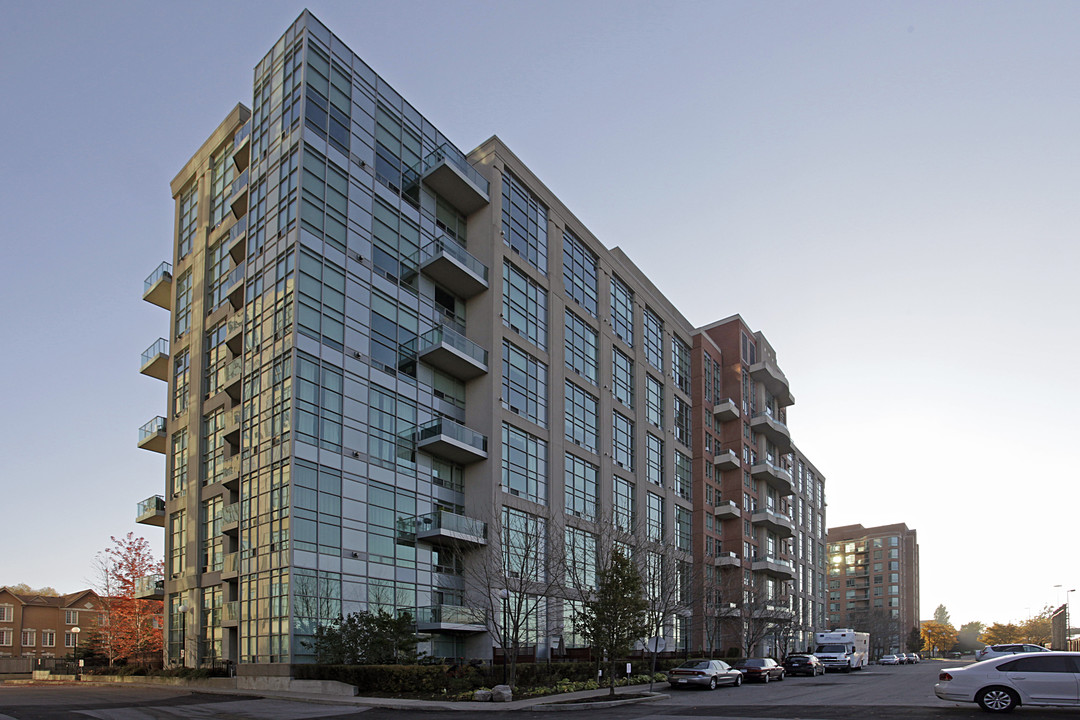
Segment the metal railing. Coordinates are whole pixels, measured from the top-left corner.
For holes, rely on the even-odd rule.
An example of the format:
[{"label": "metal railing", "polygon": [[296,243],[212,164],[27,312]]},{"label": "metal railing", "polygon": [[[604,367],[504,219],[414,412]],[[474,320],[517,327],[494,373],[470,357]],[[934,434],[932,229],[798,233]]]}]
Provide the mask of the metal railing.
[{"label": "metal railing", "polygon": [[445,511],[436,511],[419,516],[415,520],[415,529],[417,533],[438,530],[444,530],[474,537],[487,538],[487,524],[482,521]]},{"label": "metal railing", "polygon": [[439,418],[419,428],[416,434],[417,443],[437,436],[444,435],[487,453],[487,437],[480,433],[446,418]]},{"label": "metal railing", "polygon": [[766,562],[790,568],[792,568],[792,564],[790,561],[782,559],[773,555],[756,555],[752,558],[754,563],[762,562]]},{"label": "metal railing", "polygon": [[489,182],[481,176],[477,170],[470,165],[463,154],[452,145],[448,143],[444,143],[426,156],[421,162],[421,175],[425,174],[443,161],[449,162],[457,168],[485,194],[489,194],[490,186]]},{"label": "metal railing", "polygon": [[416,622],[422,624],[443,623],[469,625],[484,625],[486,621],[486,613],[484,609],[450,605],[435,605],[417,608]]},{"label": "metal railing", "polygon": [[488,268],[479,260],[469,253],[457,242],[446,238],[439,238],[421,247],[421,264],[440,254],[444,254],[457,260],[486,282],[488,281]]},{"label": "metal railing", "polygon": [[136,517],[142,517],[143,515],[154,514],[158,512],[164,512],[165,508],[165,498],[161,495],[156,495],[145,499],[138,503]]},{"label": "metal railing", "polygon": [[139,441],[140,443],[149,438],[159,434],[164,434],[166,430],[166,419],[162,416],[157,416],[139,428]]},{"label": "metal railing", "polygon": [[422,334],[418,338],[407,343],[406,347],[411,350],[409,346],[415,343],[417,352],[418,353],[428,347],[443,344],[449,345],[474,360],[486,367],[488,363],[488,351],[476,343],[451,328],[444,326],[439,326]]},{"label": "metal railing", "polygon": [[140,367],[144,367],[153,360],[160,354],[168,356],[169,352],[169,342],[164,338],[159,338],[141,354]]},{"label": "metal railing", "polygon": [[144,294],[150,290],[153,286],[163,278],[167,276],[170,278],[172,277],[172,264],[166,261],[160,264],[144,281]]}]

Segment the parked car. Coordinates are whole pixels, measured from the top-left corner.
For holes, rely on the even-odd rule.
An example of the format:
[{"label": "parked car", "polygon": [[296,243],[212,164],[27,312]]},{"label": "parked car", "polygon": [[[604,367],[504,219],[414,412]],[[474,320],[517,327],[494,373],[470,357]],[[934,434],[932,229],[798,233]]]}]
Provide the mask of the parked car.
[{"label": "parked car", "polygon": [[1032,652],[1049,652],[1046,648],[1042,646],[1031,644],[1000,644],[985,646],[976,653],[975,661],[980,661],[1013,654]]},{"label": "parked car", "polygon": [[920,660],[916,654],[912,653],[902,653],[898,654],[903,658],[903,664],[917,664]]},{"label": "parked car", "polygon": [[734,669],[725,662],[717,660],[689,660],[668,671],[667,680],[672,688],[693,686],[707,687],[711,690],[720,685],[728,685],[741,686],[743,679],[742,673]]},{"label": "parked car", "polygon": [[743,674],[745,680],[759,680],[767,684],[770,680],[783,680],[785,676],[785,669],[771,658],[748,658],[738,662],[734,668]]},{"label": "parked car", "polygon": [[789,654],[784,660],[782,664],[784,670],[787,674],[792,675],[803,674],[812,676],[825,675],[825,667],[815,655],[809,654]]},{"label": "parked car", "polygon": [[939,699],[957,702],[976,702],[987,712],[1007,712],[1019,705],[1047,705],[1080,706],[1077,688],[1080,677],[1080,652],[1053,652],[1048,651],[1029,654],[1008,654],[962,667],[947,668],[941,671],[933,690]]},{"label": "parked car", "polygon": [[921,656],[916,653],[908,653],[908,655],[912,658],[914,663],[917,664],[921,663]]},{"label": "parked car", "polygon": [[888,654],[881,657],[878,662],[882,665],[896,665],[903,664],[901,660],[897,655],[893,654]]}]

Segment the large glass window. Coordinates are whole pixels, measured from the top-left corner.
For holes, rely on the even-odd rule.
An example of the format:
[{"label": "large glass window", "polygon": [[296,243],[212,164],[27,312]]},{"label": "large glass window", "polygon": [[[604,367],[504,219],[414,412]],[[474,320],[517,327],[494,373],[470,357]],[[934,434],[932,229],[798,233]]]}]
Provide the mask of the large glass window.
[{"label": "large glass window", "polygon": [[504,266],[503,289],[503,323],[544,351],[547,347],[547,295],[545,290],[508,262]]},{"label": "large glass window", "polygon": [[502,403],[503,407],[539,425],[547,427],[547,365],[516,347],[505,339],[503,343]]},{"label": "large glass window", "polygon": [[225,340],[227,329],[227,322],[223,320],[207,330],[205,342],[205,357],[204,361],[205,373],[205,394],[208,399],[218,392],[226,385],[227,379],[228,355]]},{"label": "large glass window", "polygon": [[504,571],[509,577],[540,582],[546,575],[545,561],[546,553],[546,525],[543,518],[504,506],[502,517],[502,532]]},{"label": "large glass window", "polygon": [[219,571],[223,569],[223,536],[221,532],[221,525],[223,504],[221,495],[202,502],[200,521],[200,542],[202,553],[203,572]]},{"label": "large glass window", "polygon": [[598,445],[597,437],[598,419],[598,399],[569,381],[565,385],[565,431],[567,440],[596,453]]},{"label": "large glass window", "polygon": [[617,336],[632,347],[634,342],[633,307],[633,293],[628,286],[616,277],[612,275],[611,290],[611,297],[612,303],[611,312],[613,329]]},{"label": "large glass window", "polygon": [[224,435],[224,429],[226,412],[224,408],[220,408],[205,415],[203,419],[203,484],[209,485],[223,480],[226,466],[224,455],[225,444]]},{"label": "large glass window", "polygon": [[692,518],[691,511],[676,504],[675,509],[675,539],[677,549],[685,551],[691,551],[692,523]]},{"label": "large glass window", "polygon": [[[298,330],[306,335],[320,341],[337,350],[343,350],[344,344],[345,272],[341,267],[305,250],[301,250],[299,260],[298,288],[299,292],[297,311]],[[408,342],[416,333],[416,327],[414,323],[407,333],[403,333],[402,342]],[[397,352],[391,366],[397,368]],[[373,316],[372,325],[377,324]]]},{"label": "large glass window", "polygon": [[651,492],[647,492],[647,499],[646,534],[648,540],[656,542],[662,542],[664,538],[665,527],[664,526],[664,509],[665,501],[663,497]]},{"label": "large glass window", "polygon": [[208,312],[212,312],[223,304],[227,298],[226,292],[228,287],[228,280],[230,276],[230,256],[227,250],[227,237],[212,245],[207,251],[206,264],[206,292]]},{"label": "large glass window", "polygon": [[171,493],[174,497],[186,493],[188,474],[188,431],[186,427],[173,434],[172,439],[172,445],[171,460],[172,464]]},{"label": "large glass window", "polygon": [[372,225],[373,237],[372,254],[372,263],[378,273],[416,293],[417,288],[416,271],[419,257],[420,229],[408,216],[399,214],[398,210],[376,197]]},{"label": "large glass window", "polygon": [[647,362],[662,373],[664,368],[663,359],[663,324],[660,318],[653,311],[646,307],[643,312],[643,343]]},{"label": "large glass window", "polygon": [[617,465],[630,471],[634,471],[634,432],[633,421],[616,411],[613,415],[613,459]]},{"label": "large glass window", "polygon": [[229,143],[225,149],[211,159],[210,216],[210,226],[215,227],[222,222],[230,211],[229,206],[226,202],[229,198],[234,177],[235,166],[230,157],[233,144]]},{"label": "large glass window", "polygon": [[169,516],[169,541],[168,545],[169,557],[169,572],[173,575],[181,574],[185,571],[186,561],[186,547],[187,543],[186,530],[186,510],[179,510]]},{"label": "large glass window", "polygon": [[594,588],[596,584],[597,554],[597,537],[592,533],[573,527],[567,527],[565,533],[565,550],[567,558],[566,567],[566,580],[570,587],[581,589]]},{"label": "large glass window", "polygon": [[649,482],[659,486],[664,486],[664,445],[663,440],[655,436],[650,433],[646,433],[646,478]]},{"label": "large glass window", "polygon": [[178,416],[187,409],[189,400],[190,366],[190,351],[186,349],[174,355],[173,376],[173,415]]},{"label": "large glass window", "polygon": [[632,359],[617,349],[613,348],[612,357],[612,391],[615,398],[629,408],[634,408],[634,371]]},{"label": "large glass window", "polygon": [[191,326],[192,278],[190,268],[178,277],[176,283],[176,301],[174,313],[175,336],[177,340],[187,333]]},{"label": "large glass window", "polygon": [[678,495],[683,498],[689,500],[692,498],[692,464],[690,456],[676,450],[674,455],[675,488]]},{"label": "large glass window", "polygon": [[193,241],[196,232],[197,220],[197,184],[193,184],[191,188],[182,194],[180,198],[177,237],[177,260],[182,259],[191,253]]},{"label": "large glass window", "polygon": [[676,395],[674,398],[674,420],[673,427],[675,438],[687,447],[691,447],[691,405]]},{"label": "large glass window", "polygon": [[598,467],[567,452],[565,458],[565,496],[564,500],[567,514],[592,520],[596,518],[598,490]]},{"label": "large glass window", "polygon": [[636,518],[635,509],[635,499],[636,487],[631,481],[615,475],[613,485],[613,505],[615,525],[619,530],[630,532],[634,530]]},{"label": "large glass window", "polygon": [[370,317],[371,327],[370,351],[373,362],[381,369],[392,374],[396,373],[401,363],[400,348],[412,345],[418,333],[418,314],[413,310],[400,306],[393,298],[373,289],[371,297],[372,304]]},{"label": "large glass window", "polygon": [[[369,451],[370,462],[389,469],[401,468],[407,470],[415,467],[415,444],[411,437],[417,423],[417,410],[415,402],[373,384],[369,390]],[[461,483],[461,469],[434,458],[432,468],[434,483],[455,489]],[[298,409],[311,414],[309,422],[315,423],[316,406],[299,405]]]},{"label": "large glass window", "polygon": [[672,370],[676,385],[684,392],[690,394],[690,348],[678,338],[673,336],[672,339],[672,362],[673,366]]},{"label": "large glass window", "polygon": [[504,422],[502,430],[502,486],[504,491],[544,505],[547,501],[547,442]]},{"label": "large glass window", "polygon": [[543,274],[547,275],[547,209],[514,175],[502,174],[502,232],[505,243],[516,253],[523,257]]},{"label": "large glass window", "polygon": [[597,332],[575,314],[568,310],[565,314],[565,363],[567,367],[594,384],[597,384],[598,366],[598,347]]},{"label": "large glass window", "polygon": [[646,420],[657,428],[663,428],[663,385],[657,380],[650,375],[646,375],[645,399],[646,401]]},{"label": "large glass window", "polygon": [[594,317],[597,313],[598,280],[597,275],[597,256],[588,249],[582,241],[566,230],[563,237],[564,251],[564,285],[566,293]]}]

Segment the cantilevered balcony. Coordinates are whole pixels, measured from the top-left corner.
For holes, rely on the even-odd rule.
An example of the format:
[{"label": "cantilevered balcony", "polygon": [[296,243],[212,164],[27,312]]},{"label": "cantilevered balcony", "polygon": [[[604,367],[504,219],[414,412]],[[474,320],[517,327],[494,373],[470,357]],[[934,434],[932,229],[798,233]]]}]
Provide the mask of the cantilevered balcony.
[{"label": "cantilevered balcony", "polygon": [[243,366],[243,357],[238,357],[234,359],[224,368],[222,380],[219,389],[225,391],[235,401],[240,400],[241,392],[241,385]]},{"label": "cantilevered balcony", "polygon": [[247,218],[245,216],[236,220],[229,232],[228,249],[229,253],[235,264],[238,265],[243,262],[246,256],[247,240]]},{"label": "cantilevered balcony", "polygon": [[163,496],[159,495],[154,495],[138,503],[137,508],[136,523],[160,527],[164,527],[165,511],[165,500]]},{"label": "cantilevered balcony", "polygon": [[714,457],[714,466],[720,471],[738,469],[741,467],[741,462],[738,456],[734,450],[729,449],[717,452]]},{"label": "cantilevered balcony", "polygon": [[244,310],[238,310],[227,320],[225,344],[234,355],[238,355],[242,352],[244,324]]},{"label": "cantilevered balcony", "polygon": [[756,381],[764,384],[769,393],[773,395],[781,406],[789,406],[794,404],[794,398],[790,391],[787,378],[775,363],[769,359],[751,365],[749,371],[752,378]]},{"label": "cantilevered balcony", "polygon": [[486,614],[484,609],[450,605],[435,605],[418,608],[416,620],[418,632],[458,632],[473,633],[484,632],[486,628]]},{"label": "cantilevered balcony", "polygon": [[230,601],[222,604],[221,617],[221,623],[223,627],[237,627],[240,619],[240,606],[239,601]]},{"label": "cantilevered balcony", "polygon": [[163,262],[144,280],[143,300],[167,310],[172,310],[172,290],[173,280],[171,263]]},{"label": "cantilevered balcony", "polygon": [[489,203],[489,182],[480,175],[457,149],[448,143],[442,145],[424,158],[418,169],[418,174],[422,183],[459,210],[463,215],[467,216]]},{"label": "cantilevered balcony", "polygon": [[488,372],[488,352],[476,343],[447,326],[440,326],[426,332],[414,341],[410,341],[406,347],[407,351],[416,350],[417,357],[421,362],[436,368],[464,382]]},{"label": "cantilevered balcony", "polygon": [[717,502],[714,508],[714,514],[716,518],[721,519],[741,518],[741,509],[734,501],[728,500],[722,500]]},{"label": "cantilevered balcony", "polygon": [[461,298],[467,299],[487,290],[489,286],[487,266],[469,253],[458,242],[443,236],[427,244],[420,250],[420,271]]},{"label": "cantilevered balcony", "polygon": [[169,343],[165,338],[160,338],[142,353],[140,364],[140,373],[156,379],[168,381]]},{"label": "cantilevered balcony", "polygon": [[775,511],[768,509],[760,509],[751,514],[751,522],[752,524],[764,527],[782,538],[791,537],[794,533],[794,524],[789,518]]},{"label": "cantilevered balcony", "polygon": [[487,438],[482,434],[446,418],[440,418],[418,429],[416,433],[417,449],[457,464],[468,464],[488,459]]},{"label": "cantilevered balcony", "polygon": [[223,507],[221,518],[221,533],[228,535],[237,535],[239,531],[240,519],[240,506],[239,502],[235,502]]},{"label": "cantilevered balcony", "polygon": [[760,572],[782,580],[793,579],[796,574],[790,562],[771,555],[754,556],[751,568],[754,572]]},{"label": "cantilevered balcony", "polygon": [[789,621],[794,618],[794,614],[792,610],[782,605],[774,604],[769,603],[762,606],[751,612],[754,617],[760,619],[768,619],[780,621]]},{"label": "cantilevered balcony", "polygon": [[766,412],[758,412],[751,420],[751,429],[756,432],[764,434],[777,448],[781,455],[791,451],[791,440],[789,430],[785,424]]},{"label": "cantilevered balcony", "polygon": [[135,579],[134,596],[137,599],[145,599],[164,600],[164,579],[163,575],[157,574],[139,577]]},{"label": "cantilevered balcony", "polygon": [[760,459],[751,467],[751,475],[756,479],[762,480],[777,491],[782,496],[792,495],[794,491],[792,476],[790,472],[766,460]]},{"label": "cantilevered balcony", "polygon": [[234,136],[233,142],[232,159],[237,171],[243,171],[247,169],[250,161],[250,147],[251,121],[249,120]]},{"label": "cantilevered balcony", "polygon": [[742,560],[733,552],[721,552],[716,555],[714,562],[714,567],[742,567]]},{"label": "cantilevered balcony", "polygon": [[714,417],[722,421],[726,421],[737,420],[741,416],[740,409],[735,400],[728,398],[716,401],[713,409]]},{"label": "cantilevered balcony", "polygon": [[244,302],[244,287],[245,265],[241,264],[234,268],[230,273],[225,282],[227,297],[234,310],[239,310],[243,308]]},{"label": "cantilevered balcony", "polygon": [[240,407],[236,407],[230,410],[226,410],[223,431],[223,436],[225,440],[235,446],[239,445],[241,422],[240,423],[242,411]]},{"label": "cantilevered balcony", "polygon": [[144,449],[164,454],[166,451],[166,419],[161,416],[157,416],[139,428],[138,448]]},{"label": "cantilevered balcony", "polygon": [[242,217],[247,213],[248,205],[248,180],[249,174],[247,169],[234,179],[229,199],[229,203],[235,217],[238,219]]},{"label": "cantilevered balcony", "polygon": [[486,545],[487,524],[482,521],[445,511],[438,511],[419,516],[415,520],[415,529],[416,539],[430,544],[459,546],[464,545],[479,546]]},{"label": "cantilevered balcony", "polygon": [[216,481],[221,483],[227,488],[235,491],[239,491],[240,469],[240,465],[241,459],[239,455],[235,455],[224,461],[221,472]]},{"label": "cantilevered balcony", "polygon": [[234,580],[238,578],[240,565],[239,561],[240,553],[238,552],[227,553],[223,557],[223,563],[220,576],[222,580]]}]

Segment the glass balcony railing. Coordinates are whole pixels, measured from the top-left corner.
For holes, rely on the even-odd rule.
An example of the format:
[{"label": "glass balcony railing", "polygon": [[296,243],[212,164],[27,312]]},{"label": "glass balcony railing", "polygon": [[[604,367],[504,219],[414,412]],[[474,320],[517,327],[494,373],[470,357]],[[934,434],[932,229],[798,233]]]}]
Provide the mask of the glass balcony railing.
[{"label": "glass balcony railing", "polygon": [[250,120],[234,135],[233,147],[234,145],[234,150],[242,145],[243,143],[250,135],[252,127]]},{"label": "glass balcony railing", "polygon": [[426,625],[431,624],[451,624],[484,626],[486,619],[485,609],[448,605],[434,605],[430,606],[417,608],[416,620],[418,624]]},{"label": "glass balcony railing", "polygon": [[245,216],[236,221],[232,227],[230,228],[229,239],[230,244],[238,239],[242,235],[246,233],[247,227],[247,216]]},{"label": "glass balcony railing", "polygon": [[423,352],[425,348],[442,344],[450,346],[486,367],[488,360],[488,351],[451,328],[444,326],[439,326],[422,334],[417,340],[409,341],[408,345],[415,345],[419,347],[410,349],[415,349],[419,352]]},{"label": "glass balcony railing", "polygon": [[789,561],[773,555],[756,555],[752,558],[754,563],[769,563],[792,569],[792,563]]},{"label": "glass balcony railing", "polygon": [[222,511],[221,519],[222,525],[229,525],[238,523],[240,519],[240,503],[236,502],[225,506]]},{"label": "glass balcony railing", "polygon": [[136,597],[146,597],[164,593],[164,575],[156,574],[136,578],[134,588]]},{"label": "glass balcony railing", "polygon": [[446,418],[439,418],[421,427],[417,432],[417,438],[418,442],[441,436],[445,436],[487,453],[487,437],[480,433]]},{"label": "glass balcony railing", "polygon": [[223,603],[222,608],[222,618],[223,622],[235,623],[239,621],[240,617],[240,612],[239,601],[231,601]]},{"label": "glass balcony railing", "polygon": [[169,342],[164,338],[160,338],[148,348],[141,353],[140,368],[144,367],[154,360],[160,355],[164,355],[168,356],[169,352]]},{"label": "glass balcony railing", "polygon": [[157,435],[166,433],[166,418],[161,416],[157,416],[139,428],[139,444]]},{"label": "glass balcony railing", "polygon": [[224,555],[222,559],[222,572],[225,574],[235,574],[239,572],[240,565],[239,558],[239,552],[232,552]]},{"label": "glass balcony railing", "polygon": [[230,197],[235,196],[245,189],[248,184],[249,174],[249,170],[244,170],[241,174],[234,179],[231,189]]},{"label": "glass balcony railing", "polygon": [[487,196],[490,189],[489,182],[480,175],[478,171],[469,164],[464,155],[453,146],[448,143],[444,143],[437,148],[423,159],[421,169],[421,175],[425,174],[445,161],[451,163]]},{"label": "glass balcony railing", "polygon": [[148,293],[158,282],[167,277],[171,279],[172,273],[172,265],[168,262],[163,262],[144,280],[144,294]]},{"label": "glass balcony railing", "polygon": [[224,368],[223,375],[223,386],[228,386],[233,382],[241,378],[243,369],[243,358],[239,357],[233,360]]},{"label": "glass balcony railing", "polygon": [[245,274],[245,264],[240,264],[230,272],[226,280],[225,285],[227,293],[231,294],[235,288],[236,285],[244,280]]},{"label": "glass balcony railing", "polygon": [[154,495],[138,503],[136,516],[141,517],[165,511],[165,500],[163,496],[159,495]]},{"label": "glass balcony railing", "polygon": [[486,284],[488,280],[488,268],[479,260],[469,253],[459,244],[455,241],[447,238],[440,238],[432,241],[421,248],[421,264],[441,254],[451,257],[459,262],[472,272],[483,279]]},{"label": "glass balcony railing", "polygon": [[416,517],[415,528],[417,533],[421,533],[442,530],[472,537],[486,538],[487,530],[487,524],[479,520],[444,511],[436,511]]}]

